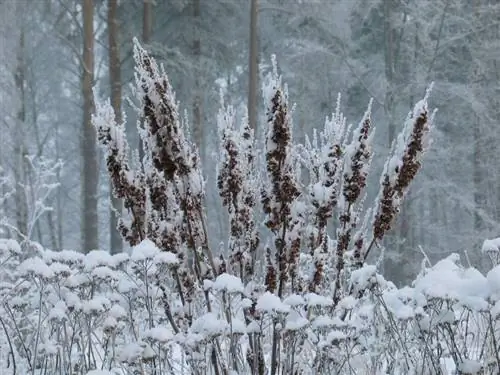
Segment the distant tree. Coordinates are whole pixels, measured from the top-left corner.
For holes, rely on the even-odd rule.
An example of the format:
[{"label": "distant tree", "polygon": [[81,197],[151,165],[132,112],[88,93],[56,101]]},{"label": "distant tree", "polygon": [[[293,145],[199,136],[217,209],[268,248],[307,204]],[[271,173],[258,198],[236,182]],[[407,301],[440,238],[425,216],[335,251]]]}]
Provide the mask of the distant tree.
[{"label": "distant tree", "polygon": [[83,113],[81,140],[82,170],[82,203],[81,207],[82,213],[82,237],[81,248],[83,252],[87,252],[91,250],[99,248],[98,228],[99,224],[98,219],[98,182],[99,170],[97,158],[96,139],[95,129],[92,125],[91,118],[94,108],[93,95],[92,91],[94,75],[94,7],[93,0],[84,0],[82,5],[83,23],[82,75]]}]

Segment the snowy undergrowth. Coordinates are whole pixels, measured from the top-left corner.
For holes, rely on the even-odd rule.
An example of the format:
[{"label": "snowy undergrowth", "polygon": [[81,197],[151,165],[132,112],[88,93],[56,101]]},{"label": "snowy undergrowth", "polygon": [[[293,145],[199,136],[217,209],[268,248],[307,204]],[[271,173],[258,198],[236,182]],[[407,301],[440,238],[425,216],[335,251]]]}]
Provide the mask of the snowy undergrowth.
[{"label": "snowy undergrowth", "polygon": [[[25,239],[21,245],[11,241],[2,242],[0,323],[3,366],[13,373],[81,375],[139,374],[148,375],[179,374],[207,375],[418,374],[498,374],[500,367],[498,352],[499,269],[495,267],[486,276],[462,266],[455,255],[423,270],[412,285],[399,290],[378,273],[376,265],[368,264],[369,255],[383,256],[383,239],[392,226],[411,183],[420,169],[434,119],[427,106],[428,92],[409,114],[400,134],[394,142],[380,179],[379,193],[374,202],[366,202],[366,186],[373,156],[371,102],[357,126],[348,125],[338,102],[334,113],[300,145],[293,140],[293,109],[275,61],[263,84],[266,122],[258,126],[265,132],[265,148],[260,150],[245,116],[238,125],[235,109],[222,103],[217,119],[220,147],[216,188],[221,199],[216,214],[226,211],[228,232],[217,250],[211,248],[211,235],[207,221],[206,185],[197,147],[189,136],[189,124],[179,116],[178,104],[164,69],[137,42],[134,48],[137,122],[142,142],[143,159],[129,149],[124,124],[117,124],[111,104],[97,100],[94,123],[116,197],[123,200],[125,210],[117,228],[133,249],[131,254],[110,255],[104,251],[93,251],[85,255],[70,251],[52,252]],[[495,263],[496,241],[485,242],[485,251]]]},{"label": "snowy undergrowth", "polygon": [[[0,245],[1,266],[0,313],[2,329],[0,336],[2,373],[37,374],[189,374],[194,363],[201,373],[212,354],[207,350],[216,337],[226,357],[221,361],[240,358],[243,365],[249,344],[248,333],[257,333],[266,357],[273,339],[272,324],[279,324],[285,362],[291,373],[314,374],[386,374],[450,374],[455,367],[463,374],[496,374],[499,370],[498,350],[500,309],[500,265],[495,266],[485,276],[475,269],[462,266],[457,255],[453,255],[422,271],[412,285],[398,289],[369,266],[358,269],[353,276],[353,287],[371,291],[362,295],[355,293],[342,299],[333,311],[333,299],[312,293],[292,294],[280,298],[268,291],[260,295],[255,306],[259,319],[248,324],[245,320],[244,310],[252,307],[252,292],[238,277],[225,273],[205,282],[204,288],[212,304],[212,312],[206,313],[203,304],[192,303],[194,319],[187,331],[175,333],[166,320],[162,299],[169,298],[173,309],[182,309],[182,303],[173,294],[166,296],[155,285],[165,268],[177,266],[178,260],[174,254],[163,252],[147,239],[133,249],[131,255],[121,254],[112,256],[98,250],[85,255],[70,251],[52,252],[32,243],[33,255],[23,260],[20,244],[10,240],[1,240]],[[185,353],[198,353],[202,357],[190,356]]]}]

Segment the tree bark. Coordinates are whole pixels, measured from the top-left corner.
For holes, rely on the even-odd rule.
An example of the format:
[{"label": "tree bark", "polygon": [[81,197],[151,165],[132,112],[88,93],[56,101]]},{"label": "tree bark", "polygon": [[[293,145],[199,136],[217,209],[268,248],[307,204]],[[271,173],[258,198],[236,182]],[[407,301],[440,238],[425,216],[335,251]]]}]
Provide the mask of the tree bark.
[{"label": "tree bark", "polygon": [[[117,124],[121,124],[122,120],[121,103],[122,99],[121,84],[121,71],[119,45],[119,27],[117,19],[117,0],[108,0],[108,32],[109,44],[108,48],[109,54],[109,70],[111,94],[111,104],[114,111]],[[123,203],[121,199],[114,197],[112,184],[110,180],[109,186],[110,190],[110,200],[111,204],[110,213],[110,251],[112,255],[123,251],[123,244],[121,236],[118,230],[118,220],[122,213]]]},{"label": "tree bark", "polygon": [[98,169],[96,142],[96,135],[95,130],[91,122],[91,117],[94,110],[94,106],[92,88],[94,76],[94,55],[93,0],[83,0],[83,52],[82,57],[83,63],[82,82],[83,104],[83,116],[81,145],[82,161],[82,237],[81,245],[84,253],[98,248],[98,199],[97,195],[99,174]]},{"label": "tree bark", "polygon": [[250,30],[249,53],[249,82],[248,105],[248,115],[250,128],[253,129],[255,136],[257,131],[257,97],[258,75],[258,45],[257,41],[258,33],[257,25],[258,13],[258,0],[251,0],[250,19]]},{"label": "tree bark", "polygon": [[396,130],[393,117],[394,105],[394,75],[395,53],[395,49],[394,32],[392,18],[393,10],[393,0],[384,0],[383,3],[384,25],[384,58],[385,66],[386,90],[384,105],[385,114],[388,120],[388,142],[390,147],[395,137]]},{"label": "tree bark", "polygon": [[204,153],[203,140],[202,115],[202,107],[201,80],[201,43],[199,27],[201,14],[200,0],[193,0],[193,26],[194,24],[193,33],[193,44],[192,48],[195,68],[193,110],[193,134],[194,140],[199,149],[200,158],[203,160]]},{"label": "tree bark", "polygon": [[17,63],[15,75],[15,84],[18,92],[19,106],[17,114],[17,125],[15,131],[15,136],[14,155],[15,161],[14,166],[16,217],[16,224],[18,232],[18,240],[24,240],[23,236],[28,236],[28,211],[26,191],[24,187],[26,184],[26,164],[25,128],[26,115],[25,100],[25,78],[24,49],[25,41],[24,30],[20,31],[17,58]]}]

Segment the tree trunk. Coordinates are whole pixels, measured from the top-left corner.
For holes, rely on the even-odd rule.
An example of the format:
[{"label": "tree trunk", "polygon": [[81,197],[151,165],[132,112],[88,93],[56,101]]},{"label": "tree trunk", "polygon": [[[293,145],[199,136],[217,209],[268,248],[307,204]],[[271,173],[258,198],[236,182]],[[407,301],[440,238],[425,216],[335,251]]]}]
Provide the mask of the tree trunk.
[{"label": "tree trunk", "polygon": [[396,128],[393,117],[394,113],[394,75],[395,53],[395,49],[394,32],[392,19],[393,7],[393,0],[384,0],[383,3],[384,25],[384,57],[385,67],[386,91],[384,105],[384,109],[388,122],[388,142],[390,147],[395,137],[396,132]]},{"label": "tree trunk", "polygon": [[[121,72],[119,46],[118,38],[119,34],[119,28],[117,20],[117,0],[108,0],[108,30],[109,44],[108,48],[109,54],[109,70],[111,94],[111,102],[115,115],[116,123],[122,124],[121,99]],[[123,251],[123,243],[118,228],[118,218],[121,217],[123,204],[122,200],[114,197],[112,184],[110,180],[110,199],[111,203],[110,214],[110,252],[113,254],[119,253]]]},{"label": "tree trunk", "polygon": [[201,74],[201,52],[200,27],[199,28],[201,13],[200,0],[193,0],[193,26],[194,24],[193,33],[193,46],[192,46],[195,70],[194,75],[194,81],[193,118],[193,134],[194,140],[199,149],[200,158],[204,160],[203,134],[202,121],[202,107]]},{"label": "tree trunk", "polygon": [[99,173],[98,168],[95,130],[91,122],[91,117],[94,110],[93,94],[92,91],[94,68],[94,57],[93,0],[83,0],[83,65],[82,82],[83,104],[83,115],[81,147],[82,159],[82,233],[82,251],[85,252],[98,248],[98,199],[97,194]]},{"label": "tree trunk", "polygon": [[152,28],[152,0],[144,0],[143,9],[143,43],[146,44],[150,43]]},{"label": "tree trunk", "polygon": [[258,31],[257,27],[258,9],[258,0],[251,0],[250,19],[250,30],[249,53],[249,81],[248,104],[248,117],[250,128],[254,130],[255,137],[257,132],[257,98],[258,76],[258,48],[257,37]]},{"label": "tree trunk", "polygon": [[17,114],[17,125],[15,131],[15,136],[14,155],[15,161],[14,165],[15,191],[16,215],[16,224],[19,236],[17,237],[21,240],[28,235],[28,212],[26,191],[24,186],[26,186],[26,160],[25,133],[24,135],[26,118],[25,99],[25,77],[24,54],[24,47],[25,43],[24,34],[24,30],[21,30],[19,38],[17,61],[17,65],[15,75],[15,84],[18,91],[19,99],[19,108]]}]

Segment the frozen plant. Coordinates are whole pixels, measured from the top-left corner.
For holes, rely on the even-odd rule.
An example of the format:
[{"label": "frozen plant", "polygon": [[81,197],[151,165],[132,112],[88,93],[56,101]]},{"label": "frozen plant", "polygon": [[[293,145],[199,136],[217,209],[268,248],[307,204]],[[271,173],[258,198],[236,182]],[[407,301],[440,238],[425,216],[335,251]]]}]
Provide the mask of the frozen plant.
[{"label": "frozen plant", "polygon": [[[205,208],[205,186],[198,152],[186,132],[188,124],[180,118],[173,90],[164,69],[135,41],[134,54],[138,126],[145,156],[133,167],[129,161],[129,150],[123,124],[117,124],[109,102],[99,103],[93,120],[106,160],[115,195],[124,200],[126,213],[118,226],[125,240],[139,249],[146,241],[176,260],[149,278],[146,267],[138,277],[147,281],[147,319],[151,338],[159,337],[173,347],[169,358],[193,374],[227,374],[231,372],[256,374],[341,373],[357,360],[371,358],[372,339],[379,333],[370,328],[384,313],[377,291],[389,288],[389,284],[365,261],[373,248],[378,246],[393,222],[410,184],[420,168],[432,122],[427,106],[427,96],[415,106],[394,146],[381,178],[380,193],[370,214],[366,213],[365,191],[372,158],[373,129],[370,104],[357,127],[348,126],[338,103],[336,111],[305,145],[297,145],[293,138],[293,112],[274,57],[272,71],[264,82],[263,93],[267,119],[264,166],[258,164],[256,144],[246,118],[237,125],[234,109],[223,104],[218,119],[221,148],[217,183],[222,202],[229,216],[229,233],[225,249],[217,256],[209,245]],[[153,364],[152,371],[160,371],[154,351],[140,345],[130,349],[131,356]],[[266,230],[260,231],[255,221],[259,210],[264,214]],[[401,371],[411,371],[411,360],[405,360]]]}]

